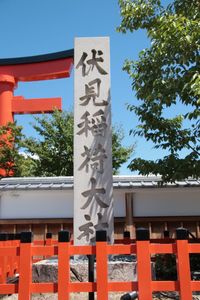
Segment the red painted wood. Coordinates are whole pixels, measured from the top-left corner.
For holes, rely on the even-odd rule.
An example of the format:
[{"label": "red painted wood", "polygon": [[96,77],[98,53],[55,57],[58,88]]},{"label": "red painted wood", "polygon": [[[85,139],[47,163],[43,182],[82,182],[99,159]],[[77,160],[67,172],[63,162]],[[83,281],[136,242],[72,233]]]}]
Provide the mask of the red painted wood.
[{"label": "red painted wood", "polygon": [[[13,101],[13,92],[15,85],[19,81],[28,81],[45,80],[62,78],[69,77],[72,68],[73,62],[73,57],[65,58],[41,62],[19,64],[7,65],[1,65],[0,68],[0,126],[5,125],[9,122],[14,123],[13,115],[16,113],[20,114],[23,113],[31,113],[52,112],[53,108],[61,109],[61,102],[58,98],[53,100],[52,98],[50,102],[45,103],[43,98],[40,103],[33,100],[26,101],[22,98],[15,98],[16,101]],[[0,169],[0,174],[3,178],[8,175],[13,177],[13,173],[7,174],[4,169]]]},{"label": "red painted wood", "polygon": [[191,282],[190,267],[189,259],[188,246],[188,241],[186,240],[177,240],[177,265],[178,277],[180,288],[180,299],[183,300],[192,300]]},{"label": "red painted wood", "polygon": [[49,98],[29,99],[23,99],[25,98],[21,96],[17,96],[13,98],[12,105],[12,113],[17,114],[31,114],[48,113],[52,113],[54,109],[62,110],[61,109],[61,98]]},{"label": "red painted wood", "polygon": [[32,276],[32,244],[30,243],[21,243],[20,246],[20,257],[19,266],[20,270],[19,281],[19,294],[18,299],[21,300],[31,300],[31,296],[32,292],[31,290]]},{"label": "red painted wood", "polygon": [[[19,293],[19,300],[29,300],[32,292],[39,293],[45,292],[58,293],[58,300],[70,299],[69,294],[73,292],[97,292],[97,300],[108,299],[108,292],[118,292],[122,291],[126,292],[134,290],[138,291],[140,296],[140,300],[148,300],[152,299],[152,291],[176,291],[180,292],[180,300],[188,300],[192,299],[192,291],[200,290],[200,281],[191,281],[190,274],[189,257],[189,253],[200,252],[200,244],[190,244],[185,240],[179,240],[171,244],[152,244],[148,241],[137,241],[136,244],[126,245],[109,245],[105,242],[97,242],[96,246],[74,246],[70,243],[48,243],[42,245],[41,241],[35,241],[34,244],[19,244],[19,241],[10,241],[0,242],[0,257],[5,259],[0,259],[0,269],[5,279],[0,284],[0,294],[6,294]],[[109,282],[108,277],[108,255],[113,254],[121,254],[126,253],[137,254],[138,268],[138,281],[135,283],[131,277],[129,282]],[[70,256],[78,254],[96,254],[96,268],[97,282],[93,283],[85,282],[70,282],[70,276],[69,272],[70,264]],[[179,276],[177,281],[160,281],[152,280],[151,275],[151,264],[150,255],[160,253],[172,253],[177,255],[178,271]],[[37,255],[45,256],[48,255],[52,256],[58,253],[58,283],[32,283],[32,256]],[[15,267],[14,262],[18,264],[19,280],[19,284],[6,284],[6,277],[13,272]]]},{"label": "red painted wood", "polygon": [[101,299],[108,300],[108,261],[107,246],[107,242],[100,241],[102,242],[96,242],[96,262],[97,260],[96,270],[97,290],[97,299]]},{"label": "red painted wood", "polygon": [[140,300],[152,300],[152,291],[151,282],[152,278],[151,271],[150,252],[150,245],[149,241],[136,241],[137,262],[138,290]]},{"label": "red painted wood", "polygon": [[46,62],[42,62],[23,64],[0,66],[0,74],[4,74],[12,76],[17,79],[15,80],[18,81],[30,81],[45,80],[63,78],[69,77],[73,64],[73,58],[69,57],[71,58],[65,58],[57,60],[54,60]]}]

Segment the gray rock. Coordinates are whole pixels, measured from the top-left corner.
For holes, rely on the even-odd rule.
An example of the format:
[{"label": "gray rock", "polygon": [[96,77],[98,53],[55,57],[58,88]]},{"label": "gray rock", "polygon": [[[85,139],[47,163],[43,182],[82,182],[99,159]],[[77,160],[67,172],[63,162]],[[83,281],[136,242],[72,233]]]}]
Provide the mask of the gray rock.
[{"label": "gray rock", "polygon": [[[108,277],[110,281],[127,281],[136,280],[136,262],[130,262],[122,261],[118,262],[110,261],[108,265]],[[48,260],[43,260],[33,265],[33,282],[57,282],[58,272],[58,266],[56,261],[52,262]],[[76,261],[70,263],[70,267],[71,271],[70,273],[72,282],[77,281],[88,281],[88,264],[86,261],[82,261],[78,262]],[[96,273],[96,263],[95,265],[95,275]]]}]

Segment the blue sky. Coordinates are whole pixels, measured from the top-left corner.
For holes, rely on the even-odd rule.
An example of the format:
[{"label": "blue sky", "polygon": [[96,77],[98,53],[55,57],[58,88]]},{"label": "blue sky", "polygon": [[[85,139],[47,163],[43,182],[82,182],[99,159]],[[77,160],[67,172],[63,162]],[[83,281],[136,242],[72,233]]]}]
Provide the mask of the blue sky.
[{"label": "blue sky", "polygon": [[[0,31],[1,35],[0,50],[0,58],[28,56],[43,54],[65,50],[73,48],[74,38],[79,37],[109,36],[111,49],[111,81],[112,111],[112,122],[124,128],[125,134],[124,145],[130,145],[136,143],[136,147],[135,152],[132,158],[140,156],[146,159],[153,159],[161,157],[164,154],[159,150],[153,149],[153,145],[140,138],[134,138],[129,135],[129,130],[135,127],[138,123],[136,116],[126,109],[126,103],[137,103],[131,88],[131,82],[128,76],[122,69],[123,63],[126,58],[133,59],[137,59],[139,52],[150,44],[142,30],[135,33],[129,33],[124,35],[116,32],[116,28],[120,23],[120,13],[117,0],[100,0],[102,1],[88,0],[84,1],[80,0],[0,0]],[[73,110],[73,71],[71,77],[72,78],[28,83],[19,83],[14,95],[22,95],[27,98],[53,97],[62,96],[63,106],[64,110]],[[33,116],[21,115],[16,117],[19,124],[24,126],[24,132],[28,135],[35,135],[29,123],[33,121]],[[120,174],[132,174],[125,165],[120,169]]]}]

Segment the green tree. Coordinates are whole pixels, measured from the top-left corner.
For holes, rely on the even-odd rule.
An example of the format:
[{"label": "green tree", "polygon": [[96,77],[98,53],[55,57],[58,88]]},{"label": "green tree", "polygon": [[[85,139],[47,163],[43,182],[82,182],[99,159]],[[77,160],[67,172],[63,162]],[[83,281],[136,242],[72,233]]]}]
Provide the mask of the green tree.
[{"label": "green tree", "polygon": [[114,126],[112,129],[112,155],[113,173],[115,175],[117,175],[120,168],[130,157],[133,152],[134,148],[134,146],[130,146],[128,147],[122,146],[122,142],[124,138],[124,133],[122,128],[120,127]]},{"label": "green tree", "polygon": [[140,174],[147,175],[151,173],[156,174],[161,174],[164,181],[173,181],[177,179],[182,179],[191,176],[196,177],[200,177],[200,118],[199,120],[200,112],[199,108],[200,104],[200,4],[199,0],[174,0],[166,7],[162,6],[162,1],[158,0],[119,0],[122,20],[118,30],[123,33],[135,31],[139,29],[144,29],[151,43],[150,47],[140,52],[138,61],[126,61],[123,68],[129,75],[132,81],[132,87],[135,92],[138,100],[138,104],[129,105],[128,109],[135,112],[139,119],[140,123],[136,130],[132,130],[132,134],[145,137],[147,141],[151,141],[155,144],[155,148],[159,148],[167,150],[167,154],[163,159],[159,159],[154,161],[137,158],[132,161],[129,166],[131,170],[139,170]]},{"label": "green tree", "polygon": [[15,175],[13,174],[19,175],[19,174],[18,170],[21,163],[22,158],[19,151],[21,144],[23,135],[22,132],[22,127],[18,126],[16,126],[16,123],[7,123],[9,124],[0,127],[0,177],[7,177]]},{"label": "green tree", "polygon": [[49,118],[46,114],[41,117],[35,117],[37,123],[32,126],[42,139],[26,138],[24,141],[24,146],[28,156],[29,154],[36,166],[33,172],[32,176],[69,176],[73,174],[73,116],[71,113],[55,111]]},{"label": "green tree", "polygon": [[22,142],[24,136],[22,132],[22,128],[21,126],[17,126],[16,123],[8,123],[8,124],[0,127],[0,177],[19,176],[26,176],[30,174],[30,169],[33,164],[32,160],[23,156],[20,152],[20,150],[23,144],[23,140]]},{"label": "green tree", "polygon": [[30,177],[34,176],[35,173],[36,175],[37,163],[37,162],[28,155],[26,155],[23,153],[22,153],[19,158],[18,164],[17,165],[16,172],[14,172],[13,176],[16,177]]},{"label": "green tree", "polygon": [[[24,141],[24,146],[28,155],[31,154],[30,160],[32,159],[34,166],[32,176],[72,176],[73,174],[73,114],[68,112],[60,112],[56,110],[50,117],[44,115],[44,116],[35,118],[37,122],[33,127],[41,138],[40,140],[32,138],[26,138]],[[123,147],[121,144],[124,136],[120,129],[113,129],[113,172],[116,174],[121,165],[128,160],[133,150],[133,147]]]}]

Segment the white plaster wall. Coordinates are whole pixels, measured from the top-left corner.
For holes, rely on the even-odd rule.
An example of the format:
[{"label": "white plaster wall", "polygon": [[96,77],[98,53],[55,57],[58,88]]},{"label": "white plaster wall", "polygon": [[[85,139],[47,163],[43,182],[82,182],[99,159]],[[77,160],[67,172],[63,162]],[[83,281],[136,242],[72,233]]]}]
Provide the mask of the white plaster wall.
[{"label": "white plaster wall", "polygon": [[115,190],[113,191],[114,203],[114,216],[117,217],[125,217],[126,213],[125,212],[125,191],[121,189],[119,190]]},{"label": "white plaster wall", "polygon": [[155,189],[135,190],[134,195],[134,199],[133,212],[134,216],[191,216],[200,215],[200,188],[188,188],[167,188]]},{"label": "white plaster wall", "polygon": [[[137,217],[144,216],[191,216],[200,215],[200,188],[173,188],[149,189],[135,189],[131,190],[119,189],[114,189],[114,217],[125,217],[125,192],[134,192],[133,215]],[[0,196],[0,219],[37,218],[73,218],[73,190],[58,190],[34,191],[28,190],[26,191],[12,191],[2,192]]]},{"label": "white plaster wall", "polygon": [[[53,191],[49,190],[43,191],[35,191],[30,190],[26,191],[11,191],[3,192],[0,198],[0,219],[37,218],[73,218],[73,190],[59,190]],[[122,190],[114,192],[114,215],[118,217],[125,216],[125,211],[124,192]]]},{"label": "white plaster wall", "polygon": [[0,208],[0,219],[29,218],[73,218],[73,191],[62,191],[64,190],[54,191],[49,190],[43,191],[22,191],[4,192],[1,197]]}]

